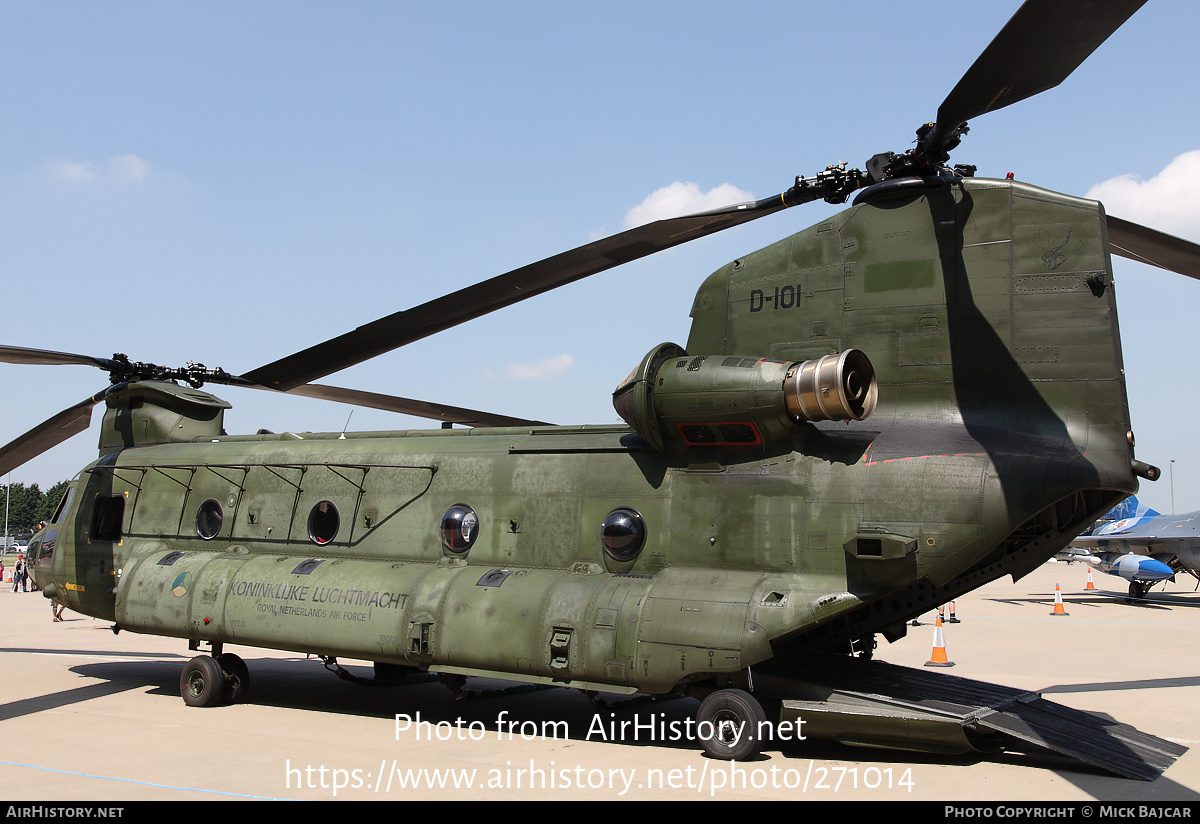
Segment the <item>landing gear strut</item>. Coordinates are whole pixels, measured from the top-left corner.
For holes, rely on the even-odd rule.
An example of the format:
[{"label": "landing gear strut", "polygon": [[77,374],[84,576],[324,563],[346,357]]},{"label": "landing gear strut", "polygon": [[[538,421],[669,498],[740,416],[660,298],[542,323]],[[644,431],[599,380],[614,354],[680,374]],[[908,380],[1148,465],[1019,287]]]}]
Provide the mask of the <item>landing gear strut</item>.
[{"label": "landing gear strut", "polygon": [[225,677],[225,700],[232,704],[245,702],[248,697],[250,685],[250,677],[247,665],[239,656],[231,653],[223,653],[216,657]]}]

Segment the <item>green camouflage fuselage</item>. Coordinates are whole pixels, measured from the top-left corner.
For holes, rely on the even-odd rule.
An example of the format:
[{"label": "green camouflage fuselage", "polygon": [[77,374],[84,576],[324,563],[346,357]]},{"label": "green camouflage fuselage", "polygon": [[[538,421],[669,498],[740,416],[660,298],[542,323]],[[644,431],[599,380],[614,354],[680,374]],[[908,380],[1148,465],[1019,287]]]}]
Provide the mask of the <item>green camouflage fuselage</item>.
[{"label": "green camouflage fuselage", "polygon": [[[661,370],[693,371],[710,389],[656,399],[652,373],[645,414],[663,435],[659,444],[624,426],[225,436],[220,429],[223,403],[196,391],[138,383],[109,399],[99,462],[82,473],[67,505],[31,547],[37,580],[56,600],[132,631],[355,658],[465,674],[494,673],[534,681],[657,693],[787,656],[788,649],[840,649],[875,632],[898,638],[907,619],[1005,573],[1019,576],[1048,558],[1101,513],[1136,489],[1112,278],[1102,213],[1097,205],[1009,181],[967,180],[886,185],[832,219],[725,266],[706,280],[697,294],[686,353],[663,361]],[[864,421],[800,423],[770,417],[778,400],[762,380],[782,363],[806,361],[854,347],[868,355],[878,376],[878,408]],[[601,523],[617,509],[635,511],[644,524],[644,545],[632,560],[617,560],[602,547]],[[752,438],[699,441],[688,420],[712,422],[737,405],[761,410]],[[458,504],[477,514],[474,543],[463,553],[443,547],[442,516]]]}]

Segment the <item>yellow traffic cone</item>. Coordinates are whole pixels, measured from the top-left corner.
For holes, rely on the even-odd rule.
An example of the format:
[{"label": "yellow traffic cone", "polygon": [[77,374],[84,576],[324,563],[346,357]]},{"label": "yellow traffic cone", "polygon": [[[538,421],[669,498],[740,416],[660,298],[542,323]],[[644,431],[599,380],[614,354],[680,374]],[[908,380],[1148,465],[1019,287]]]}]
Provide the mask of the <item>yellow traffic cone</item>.
[{"label": "yellow traffic cone", "polygon": [[935,627],[934,644],[930,661],[926,662],[924,666],[945,667],[951,667],[955,664],[949,661],[946,653],[944,635],[942,627],[942,618],[939,614],[936,619]]},{"label": "yellow traffic cone", "polygon": [[1060,586],[1056,583],[1055,599],[1053,611],[1049,614],[1053,616],[1058,615],[1069,615],[1065,610],[1062,600]]},{"label": "yellow traffic cone", "polygon": [[1087,582],[1084,590],[1096,590],[1094,583],[1091,569],[1089,567],[1087,575]]}]

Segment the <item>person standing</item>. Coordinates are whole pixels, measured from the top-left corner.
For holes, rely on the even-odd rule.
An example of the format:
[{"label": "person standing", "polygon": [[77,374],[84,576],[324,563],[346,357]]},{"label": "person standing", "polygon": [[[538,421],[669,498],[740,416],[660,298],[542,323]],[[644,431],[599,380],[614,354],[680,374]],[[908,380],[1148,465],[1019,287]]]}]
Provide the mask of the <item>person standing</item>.
[{"label": "person standing", "polygon": [[949,609],[949,617],[943,621],[946,623],[960,623],[955,614],[955,600],[952,600],[938,607],[938,615],[944,617],[947,605]]}]

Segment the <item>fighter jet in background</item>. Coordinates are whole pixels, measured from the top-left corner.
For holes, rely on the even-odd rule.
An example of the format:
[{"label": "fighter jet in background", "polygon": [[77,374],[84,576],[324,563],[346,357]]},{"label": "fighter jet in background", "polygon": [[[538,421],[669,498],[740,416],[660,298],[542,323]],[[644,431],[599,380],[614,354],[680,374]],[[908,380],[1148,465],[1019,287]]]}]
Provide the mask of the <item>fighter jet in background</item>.
[{"label": "fighter jet in background", "polygon": [[1129,597],[1142,599],[1155,583],[1174,578],[1176,572],[1185,571],[1200,580],[1200,511],[1176,515],[1162,515],[1131,497],[1099,519],[1093,527],[1073,541],[1068,548],[1057,556],[1061,560],[1079,560],[1093,564],[1102,571],[1129,580]]}]

